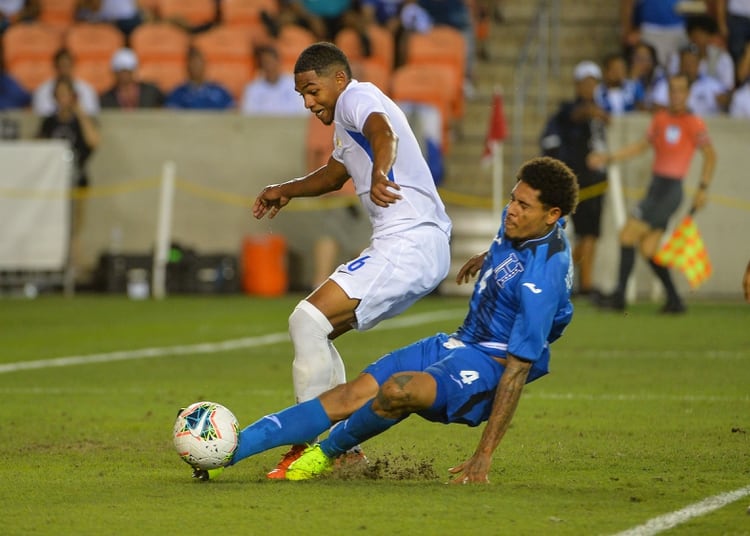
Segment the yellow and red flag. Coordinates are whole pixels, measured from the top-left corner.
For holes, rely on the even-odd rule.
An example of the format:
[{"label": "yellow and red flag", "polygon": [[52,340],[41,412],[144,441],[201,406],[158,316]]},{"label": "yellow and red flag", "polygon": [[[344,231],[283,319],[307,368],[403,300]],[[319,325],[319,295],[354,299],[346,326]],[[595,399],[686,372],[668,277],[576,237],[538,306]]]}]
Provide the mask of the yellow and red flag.
[{"label": "yellow and red flag", "polygon": [[653,258],[654,262],[663,266],[677,268],[684,273],[691,287],[696,288],[711,276],[712,266],[702,238],[690,212],[675,229],[670,237]]}]

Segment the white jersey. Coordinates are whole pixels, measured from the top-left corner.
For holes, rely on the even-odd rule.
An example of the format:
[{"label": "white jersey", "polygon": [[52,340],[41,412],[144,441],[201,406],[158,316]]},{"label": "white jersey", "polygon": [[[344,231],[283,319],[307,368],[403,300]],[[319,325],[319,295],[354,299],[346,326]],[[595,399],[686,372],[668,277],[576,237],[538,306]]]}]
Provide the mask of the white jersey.
[{"label": "white jersey", "polygon": [[[451,229],[451,223],[436,189],[432,175],[424,159],[418,142],[404,114],[399,107],[373,84],[352,80],[338,98],[334,118],[335,129],[333,158],[342,163],[351,175],[356,192],[368,214],[372,226],[374,238],[396,233],[425,224],[434,224],[449,236]],[[379,207],[370,200],[371,175],[373,162],[372,150],[362,131],[368,116],[373,113],[384,113],[388,118],[398,139],[397,156],[387,177],[400,186],[399,194],[403,198],[385,208]]]}]

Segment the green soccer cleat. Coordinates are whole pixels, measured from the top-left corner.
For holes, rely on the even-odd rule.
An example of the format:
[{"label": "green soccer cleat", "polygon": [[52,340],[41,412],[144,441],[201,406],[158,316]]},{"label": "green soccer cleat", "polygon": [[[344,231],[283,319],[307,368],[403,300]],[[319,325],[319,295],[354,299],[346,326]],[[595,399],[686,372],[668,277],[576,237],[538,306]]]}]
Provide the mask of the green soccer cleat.
[{"label": "green soccer cleat", "polygon": [[300,458],[293,462],[286,471],[286,479],[294,481],[307,480],[315,478],[331,472],[334,464],[334,459],[327,456],[321,449],[319,444],[315,444],[306,449]]},{"label": "green soccer cleat", "polygon": [[224,471],[224,467],[219,467],[207,470],[194,467],[192,476],[202,482],[215,479]]}]

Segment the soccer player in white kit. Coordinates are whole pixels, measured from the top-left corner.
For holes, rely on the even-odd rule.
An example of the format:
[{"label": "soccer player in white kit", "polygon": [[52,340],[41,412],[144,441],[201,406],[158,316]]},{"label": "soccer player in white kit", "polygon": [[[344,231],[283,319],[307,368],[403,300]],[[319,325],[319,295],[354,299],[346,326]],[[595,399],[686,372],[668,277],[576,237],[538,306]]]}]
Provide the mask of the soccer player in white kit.
[{"label": "soccer player in white kit", "polygon": [[[296,306],[289,318],[289,331],[294,348],[293,381],[297,402],[305,402],[346,381],[344,364],[333,343],[334,339],[352,329],[367,330],[383,320],[397,315],[434,289],[447,276],[450,262],[450,222],[416,138],[404,114],[393,101],[374,85],[353,80],[347,57],[334,44],[321,42],[311,45],[300,54],[295,65],[295,89],[303,97],[305,106],[325,125],[335,124],[334,150],[326,165],[303,177],[264,187],[253,204],[254,218],[273,217],[293,198],[315,196],[340,189],[350,176],[372,226],[371,242],[359,257],[339,266],[329,278]],[[306,445],[294,445],[267,477],[283,479],[290,464],[301,455]]]}]

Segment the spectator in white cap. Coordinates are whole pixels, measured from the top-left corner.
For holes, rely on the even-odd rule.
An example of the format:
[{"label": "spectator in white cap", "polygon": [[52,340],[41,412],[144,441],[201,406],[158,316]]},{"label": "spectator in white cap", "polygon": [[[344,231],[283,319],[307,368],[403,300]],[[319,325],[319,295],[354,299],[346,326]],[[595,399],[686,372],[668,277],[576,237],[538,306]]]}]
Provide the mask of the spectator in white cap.
[{"label": "spectator in white cap", "polygon": [[115,85],[101,96],[101,108],[133,109],[138,108],[154,108],[161,107],[164,102],[164,95],[154,84],[139,81],[136,76],[138,61],[136,54],[130,48],[121,48],[114,53],[111,60],[111,64],[115,79]]}]

